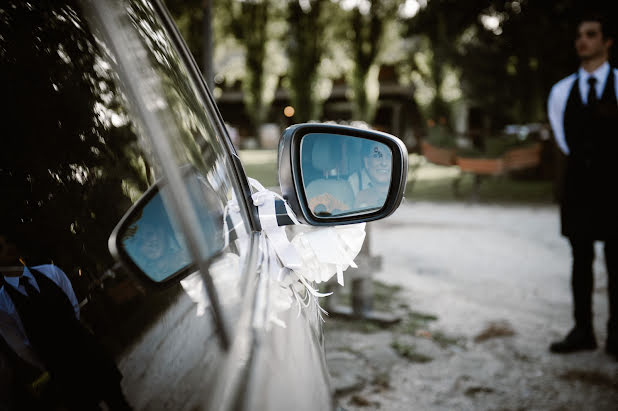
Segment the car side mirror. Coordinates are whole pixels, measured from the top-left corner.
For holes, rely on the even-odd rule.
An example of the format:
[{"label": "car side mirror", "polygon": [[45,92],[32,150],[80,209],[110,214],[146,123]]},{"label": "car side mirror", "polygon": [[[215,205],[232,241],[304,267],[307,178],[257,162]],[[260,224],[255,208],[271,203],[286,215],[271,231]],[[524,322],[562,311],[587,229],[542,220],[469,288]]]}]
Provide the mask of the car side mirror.
[{"label": "car side mirror", "polygon": [[360,223],[380,219],[392,214],[401,203],[407,179],[408,162],[407,151],[402,141],[391,135],[385,133],[345,126],[325,124],[297,124],[286,129],[279,143],[278,160],[279,179],[283,196],[301,222],[316,226],[327,226]]},{"label": "car side mirror", "polygon": [[[161,179],[149,188],[126,213],[110,235],[108,246],[112,255],[132,272],[142,274],[138,277],[146,287],[173,284],[198,269],[192,258],[182,233],[173,217],[165,206],[164,197],[172,194],[168,192],[166,180]],[[209,183],[193,167],[187,166],[182,170],[182,177],[199,221],[201,231],[204,236],[202,255],[209,258],[219,253],[224,247],[224,238],[219,219],[223,219],[223,212],[214,205],[208,203],[213,194]]]}]

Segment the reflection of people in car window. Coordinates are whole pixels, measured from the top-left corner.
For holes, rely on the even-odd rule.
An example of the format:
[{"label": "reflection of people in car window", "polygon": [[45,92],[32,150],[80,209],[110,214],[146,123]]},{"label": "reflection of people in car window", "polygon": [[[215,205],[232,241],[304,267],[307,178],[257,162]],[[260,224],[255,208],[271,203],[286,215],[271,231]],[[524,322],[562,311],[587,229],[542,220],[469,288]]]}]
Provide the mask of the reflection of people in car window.
[{"label": "reflection of people in car window", "polygon": [[358,190],[355,200],[355,208],[367,208],[382,207],[386,198],[390,184],[392,165],[392,155],[388,147],[381,143],[373,142],[364,146],[363,155],[363,169],[355,182],[351,182],[352,187],[356,186]]},{"label": "reflection of people in car window", "polygon": [[0,410],[100,410],[99,403],[104,400],[109,410],[131,410],[125,398],[120,384],[122,376],[114,361],[92,333],[80,320],[80,306],[70,280],[63,270],[52,264],[26,266],[20,255],[35,253],[30,238],[10,233],[7,240],[0,235],[0,348]]}]

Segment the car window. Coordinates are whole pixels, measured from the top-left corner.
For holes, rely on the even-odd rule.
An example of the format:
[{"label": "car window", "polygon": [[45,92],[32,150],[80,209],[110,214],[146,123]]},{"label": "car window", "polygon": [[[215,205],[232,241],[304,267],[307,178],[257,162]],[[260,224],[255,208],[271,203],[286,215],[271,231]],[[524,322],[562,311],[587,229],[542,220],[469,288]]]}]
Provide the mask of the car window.
[{"label": "car window", "polygon": [[[43,1],[35,2],[8,1],[0,9],[0,74],[6,87],[3,97],[2,124],[9,126],[3,135],[0,153],[0,185],[3,191],[0,203],[0,233],[2,243],[14,242],[29,266],[53,263],[68,275],[80,305],[82,320],[119,360],[127,384],[135,384],[131,392],[142,401],[142,407],[168,394],[175,384],[203,384],[203,371],[187,375],[192,367],[205,366],[211,318],[203,313],[207,304],[194,277],[161,291],[145,289],[113,259],[108,249],[108,237],[121,218],[149,187],[166,177],[142,121],[136,119],[133,95],[122,87],[117,69],[123,62],[78,2]],[[223,136],[217,135],[179,57],[148,1],[113,2],[110,13],[126,12],[119,27],[135,42],[131,43],[133,56],[140,65],[139,92],[160,92],[148,96],[149,107],[137,107],[156,113],[172,151],[175,164],[179,169],[192,168],[195,179],[186,180],[193,201],[185,206],[207,211],[209,217],[202,227],[202,234],[213,250],[212,272],[224,282],[232,276],[237,281],[244,249],[229,239],[229,230],[223,222],[229,202],[237,195],[222,141]],[[235,221],[236,234],[249,232],[245,210],[235,207],[241,218]],[[235,288],[222,286],[225,300],[234,302]],[[151,363],[158,354],[166,358],[155,367]],[[184,338],[184,345],[171,344],[173,338]],[[204,358],[199,364],[189,364],[189,358]],[[153,347],[166,348],[164,353],[153,352]]]},{"label": "car window", "polygon": [[[195,223],[199,225],[199,235],[203,253],[201,259],[209,258],[222,249],[223,245],[228,243],[229,228],[223,220],[228,214],[230,204],[235,202],[241,195],[240,190],[235,191],[230,171],[232,167],[225,153],[224,137],[217,134],[213,127],[214,121],[208,117],[208,111],[199,97],[198,87],[193,81],[169,37],[161,20],[152,12],[150,3],[145,1],[119,2],[128,17],[114,19],[104,10],[98,10],[98,16],[92,20],[99,24],[104,38],[108,39],[123,76],[124,83],[130,89],[129,97],[134,108],[142,114],[141,118],[147,120],[143,131],[163,144],[163,154],[171,153],[167,167],[179,171],[183,176],[177,181],[187,190],[182,212],[196,211]],[[183,194],[170,184],[162,190],[163,203],[168,204]],[[245,210],[235,207],[236,212],[241,211],[246,222]],[[208,215],[204,216],[203,210],[208,210]],[[246,231],[247,223],[241,229]]]}]

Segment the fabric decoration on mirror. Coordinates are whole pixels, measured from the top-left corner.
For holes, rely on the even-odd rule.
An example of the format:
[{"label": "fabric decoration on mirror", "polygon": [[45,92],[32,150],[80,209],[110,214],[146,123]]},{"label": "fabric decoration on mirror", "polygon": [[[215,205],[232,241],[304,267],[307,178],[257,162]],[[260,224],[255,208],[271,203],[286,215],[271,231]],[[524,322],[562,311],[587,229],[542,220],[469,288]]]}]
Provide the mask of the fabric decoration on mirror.
[{"label": "fabric decoration on mirror", "polygon": [[317,298],[327,296],[333,293],[320,293],[311,284],[326,282],[336,274],[339,285],[344,286],[343,272],[350,266],[356,268],[354,259],[360,251],[365,237],[365,223],[330,227],[313,227],[296,235],[293,240],[289,241],[284,226],[278,226],[275,205],[275,199],[284,201],[288,216],[296,225],[300,223],[285,200],[278,194],[263,187],[257,180],[249,178],[250,185],[256,190],[252,195],[254,205],[258,207],[260,221],[267,240],[263,247],[268,248],[266,255],[277,259],[279,263],[268,262],[268,273],[277,289],[271,291],[271,296],[277,300],[272,303],[274,312],[268,320],[280,326],[286,326],[275,314],[289,309],[294,301],[298,305],[299,315],[303,306],[307,307],[313,302],[318,306],[319,312],[328,314],[319,305]]}]

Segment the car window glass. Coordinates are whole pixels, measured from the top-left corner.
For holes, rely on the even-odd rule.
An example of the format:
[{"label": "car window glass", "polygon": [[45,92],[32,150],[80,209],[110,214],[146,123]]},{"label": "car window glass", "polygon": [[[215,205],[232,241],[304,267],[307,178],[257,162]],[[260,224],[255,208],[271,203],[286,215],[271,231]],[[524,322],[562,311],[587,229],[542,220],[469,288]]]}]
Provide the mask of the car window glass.
[{"label": "car window glass", "polygon": [[[189,195],[191,206],[197,213],[203,238],[205,258],[220,250],[229,233],[224,231],[224,220],[229,204],[241,192],[235,192],[230,173],[231,166],[224,152],[223,137],[217,135],[213,127],[213,121],[208,118],[206,109],[200,100],[198,91],[179,55],[167,36],[161,20],[148,11],[148,2],[138,1],[126,3],[131,20],[125,31],[127,40],[131,41],[133,31],[141,42],[132,46],[144,52],[132,53],[135,59],[133,67],[137,68],[138,72],[134,73],[145,80],[145,87],[138,90],[142,95],[143,101],[149,102],[148,107],[160,121],[157,125],[166,128],[167,142],[173,153],[175,164],[178,169],[185,169],[189,167],[193,170],[190,177],[181,179]],[[203,209],[208,209],[208,215],[204,216]]]},{"label": "car window glass", "polygon": [[[231,167],[225,154],[221,135],[217,136],[207,115],[207,109],[200,100],[198,91],[166,32],[161,20],[150,12],[149,3],[138,1],[123,3],[129,18],[106,19],[105,26],[101,25],[104,38],[108,38],[124,75],[123,79],[130,91],[130,98],[133,106],[143,113],[142,117],[152,119],[143,129],[155,139],[159,134],[159,144],[164,144],[164,154],[171,152],[173,162],[167,166],[176,170],[192,169],[193,178],[183,178],[176,183],[182,183],[183,188],[169,184],[162,189],[162,200],[168,205],[184,195],[183,212],[195,212],[197,218],[194,225],[199,225],[198,241],[203,252],[199,259],[206,259],[218,252],[229,242],[229,235],[238,237],[236,222],[228,224],[224,221],[229,215],[230,206],[240,195],[235,191],[229,171]],[[232,207],[235,213],[240,212],[244,218],[243,208]],[[118,44],[128,44],[129,48],[118,47]],[[104,12],[99,11],[99,16],[107,16]],[[246,231],[246,224],[239,229]],[[204,219],[204,209],[208,215]],[[153,278],[159,276],[155,272]]]},{"label": "car window glass", "polygon": [[65,271],[82,306],[82,318],[100,335],[108,337],[110,346],[120,351],[124,341],[131,340],[131,318],[126,309],[133,304],[141,304],[144,297],[142,292],[124,272],[109,271],[115,263],[107,248],[107,237],[125,212],[155,180],[161,177],[161,171],[142,148],[138,132],[128,113],[122,93],[117,89],[115,75],[97,40],[89,31],[77,4],[54,4],[47,2],[30,5],[16,1],[4,8],[1,31],[2,77],[8,87],[6,97],[13,101],[3,113],[3,124],[13,124],[12,132],[3,139],[1,168],[2,186],[8,193],[0,204],[2,235],[7,242],[16,243],[27,264],[36,265],[52,262]]}]

